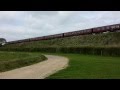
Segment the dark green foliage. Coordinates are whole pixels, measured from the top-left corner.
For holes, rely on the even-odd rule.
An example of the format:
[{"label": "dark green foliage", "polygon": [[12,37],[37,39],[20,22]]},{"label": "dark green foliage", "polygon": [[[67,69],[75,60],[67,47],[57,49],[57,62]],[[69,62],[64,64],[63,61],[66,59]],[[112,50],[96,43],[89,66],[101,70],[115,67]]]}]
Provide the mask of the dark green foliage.
[{"label": "dark green foliage", "polygon": [[109,56],[120,56],[120,48],[118,47],[58,47],[60,48],[54,47],[45,47],[43,48],[21,48],[23,49],[19,48],[10,48],[12,49],[8,48],[10,49],[5,48],[4,50],[7,51],[24,51],[29,52],[27,51],[32,52],[44,52],[59,53],[75,53],[84,54],[89,55],[87,54],[94,55]]}]

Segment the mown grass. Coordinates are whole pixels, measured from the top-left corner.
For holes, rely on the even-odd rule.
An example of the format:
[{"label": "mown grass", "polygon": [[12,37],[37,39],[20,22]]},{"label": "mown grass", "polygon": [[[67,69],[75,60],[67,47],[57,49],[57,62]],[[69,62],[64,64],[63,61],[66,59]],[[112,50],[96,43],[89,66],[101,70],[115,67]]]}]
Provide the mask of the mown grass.
[{"label": "mown grass", "polygon": [[4,72],[10,70],[18,68],[25,66],[31,65],[42,61],[47,59],[47,58],[39,53],[35,53],[21,52],[0,52],[0,72]]},{"label": "mown grass", "polygon": [[47,78],[45,79],[120,79],[120,57],[112,57],[98,56],[88,55],[72,54],[54,54],[57,55],[61,55],[69,58],[69,67],[65,69],[58,72],[59,73],[54,74]]}]

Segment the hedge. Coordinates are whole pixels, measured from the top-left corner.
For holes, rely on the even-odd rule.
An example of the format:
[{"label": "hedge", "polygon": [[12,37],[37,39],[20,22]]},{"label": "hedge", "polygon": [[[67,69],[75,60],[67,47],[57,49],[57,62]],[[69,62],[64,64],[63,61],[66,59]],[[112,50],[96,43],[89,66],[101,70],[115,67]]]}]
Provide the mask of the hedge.
[{"label": "hedge", "polygon": [[6,48],[2,47],[4,48],[0,48],[1,51],[20,51],[35,52],[42,52],[57,53],[72,53],[87,54],[95,55],[108,56],[120,56],[120,47],[50,47],[36,48]]}]

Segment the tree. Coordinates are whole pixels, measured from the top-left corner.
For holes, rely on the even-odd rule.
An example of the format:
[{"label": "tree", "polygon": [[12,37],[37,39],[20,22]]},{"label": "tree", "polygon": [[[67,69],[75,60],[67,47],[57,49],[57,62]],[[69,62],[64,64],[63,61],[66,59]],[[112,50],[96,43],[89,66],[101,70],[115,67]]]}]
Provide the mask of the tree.
[{"label": "tree", "polygon": [[2,46],[6,44],[6,39],[2,38],[0,38],[0,46]]}]

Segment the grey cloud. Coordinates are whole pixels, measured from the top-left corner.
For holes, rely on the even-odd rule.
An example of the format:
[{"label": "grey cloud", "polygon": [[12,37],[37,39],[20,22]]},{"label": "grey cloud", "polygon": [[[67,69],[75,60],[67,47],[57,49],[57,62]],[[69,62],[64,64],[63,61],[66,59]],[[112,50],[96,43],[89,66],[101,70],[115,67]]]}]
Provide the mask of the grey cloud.
[{"label": "grey cloud", "polygon": [[29,11],[24,13],[27,14],[28,16],[28,14],[33,16],[34,17],[43,17],[50,16],[54,16],[58,14],[58,11]]},{"label": "grey cloud", "polygon": [[79,30],[88,28],[100,26],[112,24],[120,23],[120,11],[114,12],[116,11],[12,11],[6,12],[0,12],[0,37],[4,37],[9,41],[15,40],[28,38],[41,36],[60,33],[66,32]]}]

